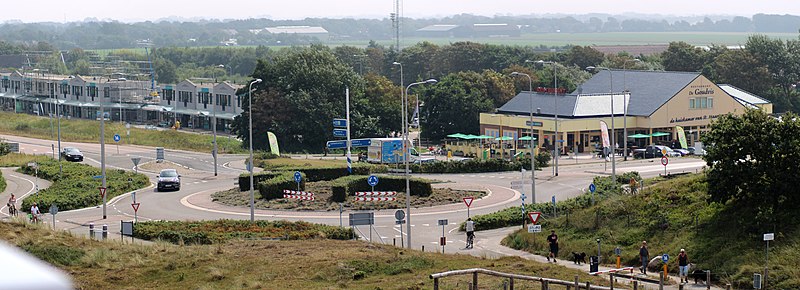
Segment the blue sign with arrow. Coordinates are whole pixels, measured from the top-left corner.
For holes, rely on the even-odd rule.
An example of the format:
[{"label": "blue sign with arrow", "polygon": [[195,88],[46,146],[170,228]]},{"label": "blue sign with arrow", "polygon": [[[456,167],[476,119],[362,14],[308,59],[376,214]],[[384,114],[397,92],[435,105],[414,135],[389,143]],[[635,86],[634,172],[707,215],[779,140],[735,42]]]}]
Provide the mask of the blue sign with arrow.
[{"label": "blue sign with arrow", "polygon": [[[330,149],[342,149],[346,148],[346,140],[336,140],[334,141],[327,141],[326,146]],[[351,147],[366,147],[370,146],[372,140],[368,139],[352,139],[351,142]]]},{"label": "blue sign with arrow", "polygon": [[119,142],[121,140],[121,136],[119,134],[115,134],[113,137],[113,139],[115,142]]},{"label": "blue sign with arrow", "polygon": [[294,181],[295,179],[296,183],[300,183],[302,180],[302,176],[300,172],[298,171],[297,170],[294,174]]},{"label": "blue sign with arrow", "polygon": [[333,127],[344,128],[348,127],[347,126],[347,122],[346,119],[340,119],[336,118],[338,119],[333,119]]},{"label": "blue sign with arrow", "polygon": [[378,184],[378,177],[374,175],[370,175],[367,181],[369,185],[374,187],[375,186]]},{"label": "blue sign with arrow", "polygon": [[594,193],[596,191],[596,187],[593,183],[589,185],[589,188],[590,192]]},{"label": "blue sign with arrow", "polygon": [[663,254],[662,257],[662,262],[667,263],[669,260],[669,255],[667,254]]},{"label": "blue sign with arrow", "polygon": [[347,130],[345,129],[333,129],[333,133],[334,137],[346,137],[347,135]]}]

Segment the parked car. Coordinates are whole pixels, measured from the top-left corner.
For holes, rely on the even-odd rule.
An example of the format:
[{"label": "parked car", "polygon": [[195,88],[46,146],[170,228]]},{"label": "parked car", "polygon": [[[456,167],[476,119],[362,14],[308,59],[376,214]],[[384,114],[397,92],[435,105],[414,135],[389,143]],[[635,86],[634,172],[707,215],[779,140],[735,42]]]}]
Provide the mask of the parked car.
[{"label": "parked car", "polygon": [[180,190],[181,184],[180,178],[181,176],[176,169],[165,169],[160,171],[160,173],[158,176],[157,191],[162,191],[167,189]]},{"label": "parked car", "polygon": [[75,162],[81,162],[84,160],[84,156],[82,152],[78,149],[73,147],[66,147],[62,149],[61,155],[65,160]]},{"label": "parked car", "polygon": [[690,153],[688,149],[676,148],[677,149],[672,149],[676,152],[680,153],[680,156],[683,156],[690,155]]},{"label": "parked car", "polygon": [[[677,152],[670,148],[666,146],[658,145],[655,146],[658,147],[660,151],[666,150],[667,152],[666,156],[671,157],[680,157],[681,155],[681,153]],[[659,157],[661,157],[660,155]]]},{"label": "parked car", "polygon": [[690,153],[690,155],[701,155],[701,156],[706,154],[705,150],[703,149],[699,149],[699,150],[695,147],[690,147],[687,149]]}]

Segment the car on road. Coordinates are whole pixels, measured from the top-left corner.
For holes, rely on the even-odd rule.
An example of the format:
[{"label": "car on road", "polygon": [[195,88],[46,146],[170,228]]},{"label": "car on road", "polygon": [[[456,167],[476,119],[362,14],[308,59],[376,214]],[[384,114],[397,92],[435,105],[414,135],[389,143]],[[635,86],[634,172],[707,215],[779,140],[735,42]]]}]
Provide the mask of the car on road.
[{"label": "car on road", "polygon": [[73,147],[66,147],[64,148],[63,148],[60,154],[65,160],[75,162],[81,162],[84,160],[84,156],[82,152],[78,149]]},{"label": "car on road", "polygon": [[674,148],[676,149],[671,149],[674,150],[676,152],[680,153],[681,157],[682,156],[690,155],[690,151],[688,149],[678,148]]},{"label": "car on road", "polygon": [[690,155],[699,155],[701,156],[706,154],[704,149],[698,149],[695,147],[689,147],[688,150],[690,153]]},{"label": "car on road", "polygon": [[180,190],[181,184],[181,179],[180,181],[181,176],[176,169],[164,169],[160,171],[158,176],[157,191],[162,191],[168,189],[176,190]]},{"label": "car on road", "polygon": [[657,145],[656,146],[660,151],[666,150],[667,154],[665,155],[668,157],[678,157],[682,156],[680,152],[675,151],[667,146]]}]

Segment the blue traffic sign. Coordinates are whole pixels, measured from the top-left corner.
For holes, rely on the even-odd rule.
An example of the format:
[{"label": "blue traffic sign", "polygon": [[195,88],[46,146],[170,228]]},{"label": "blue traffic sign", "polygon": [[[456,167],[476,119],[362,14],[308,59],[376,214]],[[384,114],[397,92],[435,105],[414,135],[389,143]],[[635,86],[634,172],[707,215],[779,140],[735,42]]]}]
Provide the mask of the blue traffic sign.
[{"label": "blue traffic sign", "polygon": [[333,119],[333,127],[336,127],[343,128],[347,127],[347,123],[346,119]]},{"label": "blue traffic sign", "polygon": [[556,198],[554,194],[552,197],[552,202],[555,207],[556,204]]},{"label": "blue traffic sign", "polygon": [[379,180],[378,181],[378,177],[374,175],[370,175],[367,180],[368,184],[373,187],[377,185]]},{"label": "blue traffic sign", "polygon": [[[326,145],[328,149],[342,149],[346,148],[346,140],[336,140],[334,141],[327,141]],[[366,147],[370,146],[372,140],[368,139],[352,139],[351,142],[351,147]]]},{"label": "blue traffic sign", "polygon": [[667,254],[663,254],[662,257],[662,262],[667,263],[669,260],[669,255]]},{"label": "blue traffic sign", "polygon": [[93,176],[94,179],[102,179],[103,177],[103,175],[96,175],[98,176]]},{"label": "blue traffic sign", "polygon": [[593,183],[589,185],[589,188],[590,192],[594,193],[596,191],[596,187]]},{"label": "blue traffic sign", "polygon": [[302,180],[302,176],[300,172],[298,171],[297,170],[294,174],[294,181],[295,179],[296,183],[300,183]]},{"label": "blue traffic sign", "polygon": [[351,146],[354,147],[367,147],[371,145],[371,139],[352,139],[351,142]]},{"label": "blue traffic sign", "polygon": [[334,137],[347,137],[347,130],[345,129],[333,129],[333,133]]},{"label": "blue traffic sign", "polygon": [[113,139],[115,142],[119,142],[121,140],[121,136],[119,134],[115,134],[113,137]]}]

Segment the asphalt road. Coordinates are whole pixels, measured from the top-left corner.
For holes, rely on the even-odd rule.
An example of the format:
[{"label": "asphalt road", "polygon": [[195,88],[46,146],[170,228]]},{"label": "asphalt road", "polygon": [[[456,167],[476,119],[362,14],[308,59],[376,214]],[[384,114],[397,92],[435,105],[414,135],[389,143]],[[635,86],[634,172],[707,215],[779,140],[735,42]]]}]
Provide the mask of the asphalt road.
[{"label": "asphalt road", "polygon": [[[249,219],[249,208],[223,206],[211,201],[210,194],[235,187],[236,177],[245,171],[243,163],[247,155],[220,155],[218,161],[218,176],[214,176],[213,158],[210,154],[165,149],[165,159],[183,166],[179,171],[182,175],[182,190],[174,192],[156,192],[153,186],[136,191],[136,201],[141,204],[136,215],[139,220],[180,220]],[[460,252],[483,256],[496,256],[496,245],[491,245],[490,240],[497,240],[492,231],[476,233],[476,248],[471,250],[464,250],[464,233],[457,230],[458,225],[467,218],[467,207],[462,203],[415,209],[411,210],[412,247],[419,249],[424,246],[427,251],[442,249],[438,246],[443,230],[448,242],[444,249],[447,253]],[[435,186],[488,191],[489,195],[472,203],[469,215],[485,214],[509,207],[520,207],[522,189],[528,198],[525,202],[530,202],[530,185],[525,186],[521,189],[511,189],[511,181],[522,179],[522,172],[502,172],[496,173],[462,174],[412,174],[416,176],[446,181]],[[558,201],[573,197],[583,193],[596,175],[611,174],[611,165],[596,159],[585,158],[577,160],[561,159],[559,177],[553,177],[550,167],[536,173],[536,201],[549,202],[554,195]],[[111,237],[120,231],[120,221],[133,220],[132,196],[128,193],[109,201],[107,209],[107,218],[103,220],[102,207],[96,207],[59,213],[56,218],[58,227],[82,234],[88,234],[88,223],[94,223],[99,229],[101,224],[108,224]],[[358,231],[364,239],[390,244],[394,242],[399,246],[407,234],[405,224],[401,235],[399,226],[395,225],[394,210],[375,211],[375,226],[371,229],[367,226],[358,226]],[[107,169],[133,170],[132,157],[142,157],[142,163],[155,160],[155,148],[112,144],[106,144]],[[256,219],[281,220],[298,220],[335,225],[341,224],[339,211],[323,212],[264,210],[256,210]],[[637,171],[644,177],[656,176],[665,170],[657,159],[617,162],[617,175],[629,171]],[[20,151],[31,154],[52,154],[51,145],[54,141],[12,136],[0,136],[10,142],[20,142]],[[85,164],[100,167],[100,144],[62,142],[62,147],[76,147],[85,153]],[[706,165],[702,160],[694,158],[672,158],[667,172],[694,171]],[[21,193],[32,190],[33,179],[19,174],[7,177]],[[347,226],[349,210],[345,209],[341,216],[342,225]],[[139,171],[148,175],[155,185],[157,172]],[[444,229],[437,222],[446,218],[448,222]],[[530,180],[530,172],[526,172],[524,179]],[[48,214],[44,221],[52,221]]]}]

